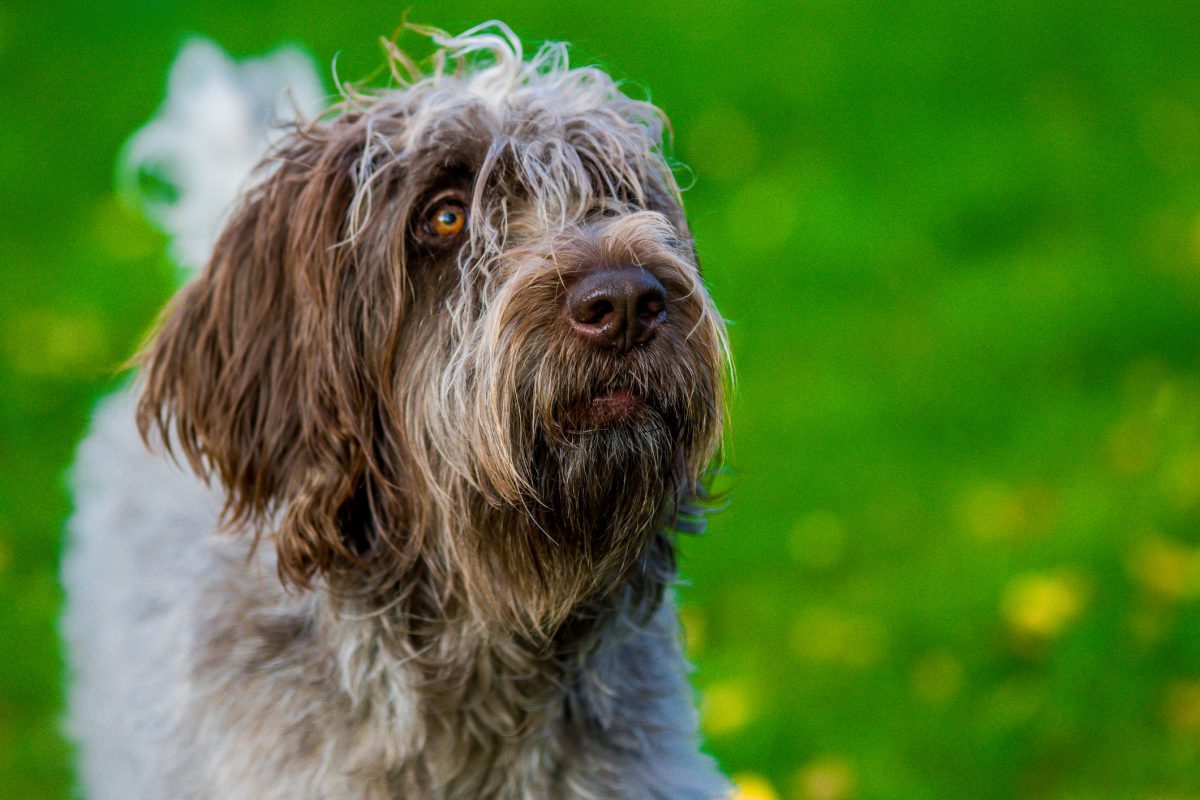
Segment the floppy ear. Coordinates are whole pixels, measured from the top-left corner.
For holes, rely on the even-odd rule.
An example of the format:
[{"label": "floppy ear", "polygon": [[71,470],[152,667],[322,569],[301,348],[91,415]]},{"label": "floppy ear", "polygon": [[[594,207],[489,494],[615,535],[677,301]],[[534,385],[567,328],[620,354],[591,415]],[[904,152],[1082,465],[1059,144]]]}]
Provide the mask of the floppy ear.
[{"label": "floppy ear", "polygon": [[282,579],[306,587],[316,573],[363,559],[372,547],[369,525],[349,531],[346,520],[359,514],[371,491],[373,456],[368,447],[379,418],[370,407],[391,380],[376,374],[399,326],[402,277],[381,265],[363,271],[359,246],[345,240],[363,139],[320,122],[296,134],[272,159],[279,167],[245,197],[225,230],[203,275],[180,292],[165,312],[161,328],[140,355],[145,386],[138,405],[138,424],[144,438],[157,431],[168,448],[182,453],[197,474],[216,477],[226,489],[226,522],[260,529],[271,518]]}]

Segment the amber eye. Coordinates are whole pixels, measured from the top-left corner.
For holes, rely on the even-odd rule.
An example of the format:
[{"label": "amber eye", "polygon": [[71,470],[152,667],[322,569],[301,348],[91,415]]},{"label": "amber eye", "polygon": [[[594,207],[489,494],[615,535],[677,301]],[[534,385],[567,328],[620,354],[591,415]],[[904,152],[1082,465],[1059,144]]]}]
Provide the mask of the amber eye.
[{"label": "amber eye", "polygon": [[468,217],[465,197],[459,192],[452,192],[441,196],[430,203],[423,214],[418,230],[421,237],[431,244],[446,244],[464,231]]}]

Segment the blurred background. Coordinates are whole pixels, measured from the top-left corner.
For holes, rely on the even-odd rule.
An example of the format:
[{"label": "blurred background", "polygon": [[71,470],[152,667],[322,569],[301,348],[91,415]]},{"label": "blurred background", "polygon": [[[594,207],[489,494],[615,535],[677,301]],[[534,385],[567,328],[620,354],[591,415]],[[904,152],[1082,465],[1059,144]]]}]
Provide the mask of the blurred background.
[{"label": "blurred background", "polygon": [[[709,749],[738,780],[743,800],[1200,798],[1200,6],[1193,2],[1094,3],[1081,1],[693,3],[616,0],[592,7],[547,0],[512,5],[412,2],[408,17],[456,31],[499,15],[528,42],[574,41],[576,62],[601,62],[664,108],[675,124],[675,154],[695,175],[685,196],[711,290],[730,322],[740,381],[733,417],[731,502],[704,537],[682,541],[683,611]],[[210,36],[241,58],[295,42],[348,79],[369,77],[383,61],[377,37],[398,27],[405,5],[379,2],[90,2],[0,5],[0,449],[0,796],[32,799],[70,796],[69,749],[58,733],[64,671],[54,626],[61,599],[56,573],[63,522],[71,507],[63,477],[90,413],[174,286],[163,238],[112,190],[119,146],[160,104],[169,63],[189,33]]]}]

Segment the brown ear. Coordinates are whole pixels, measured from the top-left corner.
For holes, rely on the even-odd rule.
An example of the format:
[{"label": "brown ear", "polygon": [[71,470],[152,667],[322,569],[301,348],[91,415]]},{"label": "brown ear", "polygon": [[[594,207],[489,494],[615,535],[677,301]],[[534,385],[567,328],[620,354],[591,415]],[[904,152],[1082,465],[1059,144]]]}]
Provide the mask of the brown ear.
[{"label": "brown ear", "polygon": [[363,388],[391,383],[369,373],[384,361],[379,352],[395,339],[401,278],[388,269],[360,270],[360,248],[345,241],[362,139],[323,122],[297,134],[276,155],[277,170],[247,195],[220,238],[206,271],[176,297],[165,313],[160,330],[140,355],[145,387],[138,406],[138,422],[144,438],[156,431],[169,448],[181,452],[200,475],[217,477],[227,491],[226,521],[257,528],[271,516],[282,578],[295,585],[308,586],[314,574],[363,557],[371,543],[345,529],[346,517],[371,494],[367,473],[373,458],[365,446],[373,432],[362,427],[379,418],[367,407],[380,399]]}]

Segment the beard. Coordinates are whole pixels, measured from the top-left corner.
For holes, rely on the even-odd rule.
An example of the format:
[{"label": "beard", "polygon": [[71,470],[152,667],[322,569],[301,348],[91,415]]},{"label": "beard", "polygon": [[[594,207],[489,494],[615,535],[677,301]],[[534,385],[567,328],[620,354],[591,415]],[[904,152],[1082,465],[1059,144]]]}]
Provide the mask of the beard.
[{"label": "beard", "polygon": [[601,572],[613,554],[627,555],[626,551],[637,548],[663,521],[664,512],[680,478],[677,474],[677,430],[666,414],[643,402],[634,407],[621,409],[619,419],[606,418],[613,412],[602,407],[591,425],[567,432],[552,444],[543,444],[537,479],[541,506],[538,521],[549,529],[560,532],[567,547]]},{"label": "beard", "polygon": [[673,573],[673,558],[665,532],[685,481],[675,427],[668,415],[644,402],[622,410],[616,419],[593,415],[588,425],[576,425],[551,437],[539,436],[531,454],[536,496],[502,514],[506,518],[490,541],[490,556],[507,576],[503,584],[523,596],[512,598],[536,628],[549,632],[583,609],[593,610],[631,593],[638,604],[653,605]]},{"label": "beard", "polygon": [[[480,393],[473,404],[485,412],[471,428],[481,446],[475,463],[511,465],[517,481],[496,470],[503,482],[488,483],[488,470],[481,470],[483,491],[476,494],[474,555],[490,591],[506,595],[499,605],[541,632],[553,629],[576,610],[615,602],[631,592],[652,604],[673,573],[672,530],[681,509],[693,495],[712,447],[712,432],[719,428],[719,374],[684,342],[666,338],[621,357],[582,348],[570,339],[540,347],[521,346],[516,352],[544,353],[538,360],[500,357],[473,388]],[[488,452],[497,439],[485,433],[496,429],[507,431],[504,450]],[[496,484],[516,488],[503,497]]]}]

